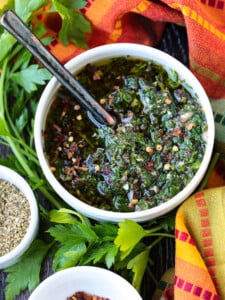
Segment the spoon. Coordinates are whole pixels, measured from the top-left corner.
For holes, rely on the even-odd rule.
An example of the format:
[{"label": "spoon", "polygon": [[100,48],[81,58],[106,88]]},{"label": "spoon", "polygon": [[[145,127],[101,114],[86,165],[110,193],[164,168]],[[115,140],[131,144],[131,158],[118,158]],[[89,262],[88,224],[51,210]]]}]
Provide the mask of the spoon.
[{"label": "spoon", "polygon": [[57,58],[48,51],[42,43],[30,30],[25,24],[18,16],[18,15],[11,10],[6,10],[3,14],[0,21],[2,26],[11,34],[33,54],[50,72],[53,76],[54,75],[61,84],[70,91],[70,92],[84,109],[87,110],[89,118],[95,126],[99,127],[103,124],[110,125],[110,126],[115,125],[115,120],[84,88],[64,66],[59,62]]}]

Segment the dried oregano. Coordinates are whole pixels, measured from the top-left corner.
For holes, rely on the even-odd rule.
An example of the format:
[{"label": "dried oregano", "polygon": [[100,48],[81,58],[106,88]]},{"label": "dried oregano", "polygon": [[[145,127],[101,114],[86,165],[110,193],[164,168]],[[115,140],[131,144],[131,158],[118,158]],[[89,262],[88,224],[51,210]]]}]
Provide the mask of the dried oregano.
[{"label": "dried oregano", "polygon": [[18,245],[26,234],[29,225],[30,215],[30,208],[29,203],[24,194],[14,185],[8,181],[0,179],[0,256],[5,255]]}]

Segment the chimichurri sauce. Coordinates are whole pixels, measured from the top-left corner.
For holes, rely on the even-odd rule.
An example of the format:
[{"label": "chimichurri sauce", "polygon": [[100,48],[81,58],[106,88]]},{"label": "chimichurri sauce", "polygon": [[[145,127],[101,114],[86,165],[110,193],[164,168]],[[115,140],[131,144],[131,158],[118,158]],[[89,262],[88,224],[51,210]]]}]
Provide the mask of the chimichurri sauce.
[{"label": "chimichurri sauce", "polygon": [[125,212],[143,210],[159,205],[167,201],[185,187],[192,178],[198,169],[203,157],[206,143],[202,136],[207,129],[205,115],[197,101],[180,83],[175,72],[171,71],[169,75],[161,66],[153,62],[122,57],[113,59],[100,65],[88,65],[76,76],[79,81],[106,110],[115,112],[120,121],[115,128],[104,126],[98,129],[91,123],[86,113],[64,88],[60,89],[50,109],[44,134],[46,155],[54,175],[68,191],[83,201],[96,207],[108,210]]}]

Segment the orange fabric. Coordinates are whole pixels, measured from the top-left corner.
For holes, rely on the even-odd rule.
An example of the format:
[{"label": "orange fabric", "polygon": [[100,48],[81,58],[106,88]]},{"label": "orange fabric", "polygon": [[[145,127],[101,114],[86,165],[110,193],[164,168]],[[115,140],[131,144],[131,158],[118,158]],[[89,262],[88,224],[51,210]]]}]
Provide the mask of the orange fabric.
[{"label": "orange fabric", "polygon": [[207,183],[206,188],[211,188],[216,187],[225,186],[225,161],[221,159],[217,162],[217,163]]}]

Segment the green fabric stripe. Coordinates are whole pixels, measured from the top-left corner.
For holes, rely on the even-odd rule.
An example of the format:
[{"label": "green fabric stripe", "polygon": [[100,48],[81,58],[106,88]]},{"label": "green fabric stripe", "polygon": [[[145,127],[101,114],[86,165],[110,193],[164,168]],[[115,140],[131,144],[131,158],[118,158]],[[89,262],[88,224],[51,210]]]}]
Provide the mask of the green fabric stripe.
[{"label": "green fabric stripe", "polygon": [[222,86],[225,87],[225,78],[222,77],[218,74],[209,69],[206,68],[201,65],[197,64],[196,62],[191,59],[190,62],[191,69],[196,72],[196,73],[205,77],[209,79],[214,82],[218,83]]}]

